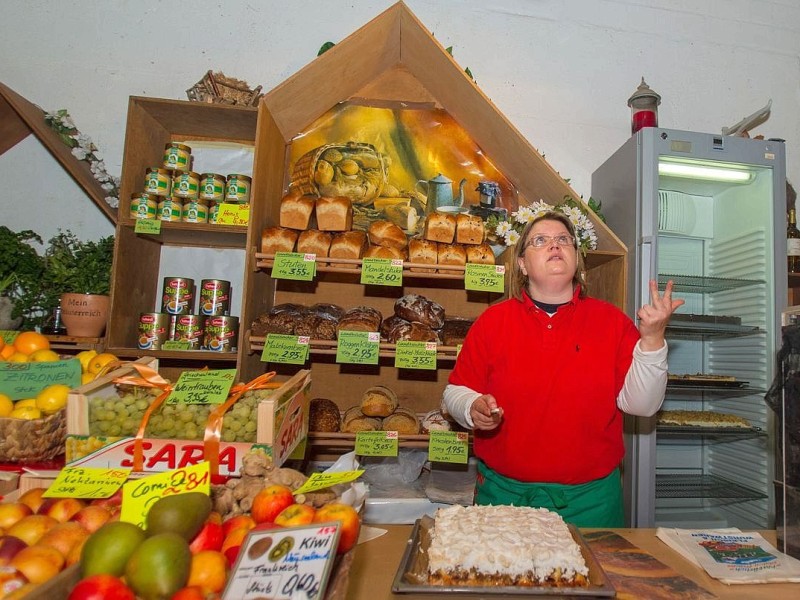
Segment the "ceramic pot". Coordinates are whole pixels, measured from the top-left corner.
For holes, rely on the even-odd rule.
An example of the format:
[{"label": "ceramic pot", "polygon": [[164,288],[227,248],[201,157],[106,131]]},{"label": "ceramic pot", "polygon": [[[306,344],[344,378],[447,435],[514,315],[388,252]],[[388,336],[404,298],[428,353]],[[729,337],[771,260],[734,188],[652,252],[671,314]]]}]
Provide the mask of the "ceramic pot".
[{"label": "ceramic pot", "polygon": [[75,337],[99,337],[103,335],[108,319],[110,300],[109,296],[104,295],[67,293],[61,295],[62,319],[67,331],[67,335]]}]

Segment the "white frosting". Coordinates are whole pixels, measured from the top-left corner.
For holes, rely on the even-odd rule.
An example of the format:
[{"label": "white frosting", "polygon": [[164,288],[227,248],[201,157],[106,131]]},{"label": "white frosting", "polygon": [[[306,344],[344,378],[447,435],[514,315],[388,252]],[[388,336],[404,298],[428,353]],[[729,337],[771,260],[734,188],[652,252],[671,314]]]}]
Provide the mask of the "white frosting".
[{"label": "white frosting", "polygon": [[572,580],[577,573],[588,577],[588,568],[578,546],[560,515],[543,508],[504,506],[465,506],[455,505],[437,510],[429,551],[429,572],[451,573],[458,570],[473,571],[480,575],[503,575],[529,577],[534,581],[542,582],[559,569],[563,579]]}]

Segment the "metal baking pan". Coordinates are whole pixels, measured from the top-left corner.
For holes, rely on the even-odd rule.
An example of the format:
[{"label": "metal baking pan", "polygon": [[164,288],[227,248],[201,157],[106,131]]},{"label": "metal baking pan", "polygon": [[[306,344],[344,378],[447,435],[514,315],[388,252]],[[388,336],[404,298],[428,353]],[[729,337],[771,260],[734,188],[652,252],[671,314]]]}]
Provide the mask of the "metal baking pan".
[{"label": "metal baking pan", "polygon": [[436,594],[434,593],[485,595],[516,595],[610,597],[616,596],[616,591],[586,542],[576,527],[572,525],[568,526],[574,540],[578,543],[589,570],[590,585],[586,587],[522,586],[446,586],[427,584],[427,550],[430,544],[429,532],[435,522],[428,516],[416,521],[393,582],[392,593],[399,593]]}]

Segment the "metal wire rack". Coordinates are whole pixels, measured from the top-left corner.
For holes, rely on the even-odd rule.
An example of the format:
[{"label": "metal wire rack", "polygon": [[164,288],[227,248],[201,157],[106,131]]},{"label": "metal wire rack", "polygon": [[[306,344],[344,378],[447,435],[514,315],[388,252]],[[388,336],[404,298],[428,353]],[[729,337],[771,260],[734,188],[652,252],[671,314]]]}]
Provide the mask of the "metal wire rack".
[{"label": "metal wire rack", "polygon": [[765,494],[719,476],[706,474],[656,474],[656,498],[691,498],[714,499],[755,500],[766,498]]}]

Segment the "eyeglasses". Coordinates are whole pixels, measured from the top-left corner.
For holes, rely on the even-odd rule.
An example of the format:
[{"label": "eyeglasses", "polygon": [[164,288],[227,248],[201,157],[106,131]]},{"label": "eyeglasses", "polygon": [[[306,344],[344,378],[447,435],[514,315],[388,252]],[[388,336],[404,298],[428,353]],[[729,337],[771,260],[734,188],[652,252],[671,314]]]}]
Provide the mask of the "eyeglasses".
[{"label": "eyeglasses", "polygon": [[574,245],[574,237],[568,234],[562,234],[555,236],[551,236],[538,234],[531,237],[525,247],[531,247],[538,248],[549,247],[553,241],[560,246],[570,246]]}]

